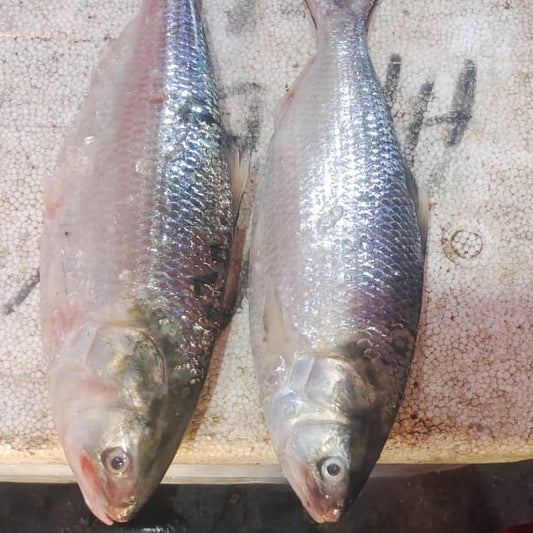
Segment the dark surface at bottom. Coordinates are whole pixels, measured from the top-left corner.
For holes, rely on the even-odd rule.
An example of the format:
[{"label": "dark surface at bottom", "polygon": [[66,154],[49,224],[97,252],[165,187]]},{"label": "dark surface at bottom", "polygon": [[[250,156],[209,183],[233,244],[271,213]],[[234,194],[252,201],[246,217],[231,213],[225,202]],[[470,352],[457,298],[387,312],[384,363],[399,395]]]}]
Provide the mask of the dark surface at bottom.
[{"label": "dark surface at bottom", "polygon": [[288,485],[267,485],[212,486],[206,485],[162,485],[135,519],[127,524],[105,526],[92,516],[85,506],[77,485],[38,485],[7,483],[0,484],[0,533],[60,532],[64,533],[97,532],[220,533],[324,532],[345,533],[349,532],[380,533],[484,533],[533,520],[533,461],[511,464],[471,466],[410,477],[380,478],[370,479],[360,496],[337,524],[317,525],[307,516]]}]

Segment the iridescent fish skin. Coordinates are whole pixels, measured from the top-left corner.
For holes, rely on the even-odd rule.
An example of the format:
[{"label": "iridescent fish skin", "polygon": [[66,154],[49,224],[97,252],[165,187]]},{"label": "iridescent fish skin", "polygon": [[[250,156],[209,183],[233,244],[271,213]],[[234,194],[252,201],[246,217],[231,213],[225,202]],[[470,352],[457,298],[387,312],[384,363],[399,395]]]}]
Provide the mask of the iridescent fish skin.
[{"label": "iridescent fish skin", "polygon": [[221,326],[223,297],[235,218],[226,156],[225,139],[215,91],[212,67],[196,1],[190,0],[144,0],[140,12],[112,46],[94,72],[90,92],[61,153],[56,174],[45,184],[45,206],[41,272],[41,307],[44,348],[49,361],[50,393],[54,420],[64,451],[89,507],[103,522],[127,521],[149,497],[166,472],[192,416],[205,378],[214,342]]},{"label": "iridescent fish skin", "polygon": [[362,487],[380,454],[399,407],[412,359],[421,304],[423,280],[423,247],[417,215],[417,188],[402,158],[389,112],[380,89],[365,43],[365,26],[373,0],[307,0],[319,33],[316,56],[299,78],[281,110],[269,149],[258,192],[250,258],[250,326],[255,364],[262,395],[266,423],[284,473],[310,515],[318,522],[336,521]]}]

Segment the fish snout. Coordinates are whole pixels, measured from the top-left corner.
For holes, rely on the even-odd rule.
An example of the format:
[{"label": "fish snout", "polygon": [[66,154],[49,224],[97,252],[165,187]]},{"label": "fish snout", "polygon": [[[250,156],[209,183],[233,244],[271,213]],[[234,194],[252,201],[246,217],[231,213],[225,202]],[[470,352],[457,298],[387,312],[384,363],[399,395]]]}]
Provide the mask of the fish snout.
[{"label": "fish snout", "polygon": [[117,522],[128,522],[137,511],[139,507],[138,502],[133,496],[126,501],[118,505],[107,505],[107,514],[112,521]]}]

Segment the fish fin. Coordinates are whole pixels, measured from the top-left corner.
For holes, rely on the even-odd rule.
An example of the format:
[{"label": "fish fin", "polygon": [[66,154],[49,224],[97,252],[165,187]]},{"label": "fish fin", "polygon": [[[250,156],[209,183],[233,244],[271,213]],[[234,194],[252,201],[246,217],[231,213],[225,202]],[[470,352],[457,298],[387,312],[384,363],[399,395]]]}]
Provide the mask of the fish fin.
[{"label": "fish fin", "polygon": [[429,219],[429,197],[428,190],[427,186],[424,184],[419,186],[418,191],[418,197],[417,214],[419,226],[421,234],[422,250],[425,255],[427,242]]},{"label": "fish fin", "polygon": [[228,166],[232,191],[234,212],[238,214],[246,186],[250,170],[251,162],[251,150],[240,150],[235,142],[230,143],[228,158]]},{"label": "fish fin", "polygon": [[269,352],[286,357],[291,353],[291,337],[290,330],[287,326],[278,293],[275,287],[271,285],[267,289],[264,303],[263,314],[264,342]]},{"label": "fish fin", "polygon": [[343,12],[349,12],[358,19],[366,22],[376,0],[307,0],[307,3],[312,16],[317,26],[322,25],[332,14]]},{"label": "fish fin", "polygon": [[309,71],[315,60],[314,56],[307,63],[297,77],[289,91],[280,99],[275,107],[274,113],[274,117],[275,129],[277,128],[285,112],[289,107],[299,86]]},{"label": "fish fin", "polygon": [[409,191],[414,202],[421,237],[422,249],[423,253],[425,254],[428,230],[429,210],[429,200],[428,189],[424,184],[418,185],[409,169],[406,169],[406,180]]},{"label": "fish fin", "polygon": [[229,324],[234,314],[236,309],[242,300],[244,288],[242,287],[246,284],[247,278],[247,271],[248,259],[244,257],[244,246],[246,235],[246,230],[236,224],[233,235],[233,240],[228,265],[226,282],[222,304],[222,308],[221,329],[225,329]]},{"label": "fish fin", "polygon": [[233,201],[234,223],[232,244],[229,259],[226,282],[222,306],[221,328],[224,329],[230,322],[235,310],[239,294],[241,271],[245,238],[246,232],[238,223],[240,207],[246,187],[250,171],[252,148],[240,149],[236,138],[228,136],[226,141],[228,169],[230,177],[230,184]]}]

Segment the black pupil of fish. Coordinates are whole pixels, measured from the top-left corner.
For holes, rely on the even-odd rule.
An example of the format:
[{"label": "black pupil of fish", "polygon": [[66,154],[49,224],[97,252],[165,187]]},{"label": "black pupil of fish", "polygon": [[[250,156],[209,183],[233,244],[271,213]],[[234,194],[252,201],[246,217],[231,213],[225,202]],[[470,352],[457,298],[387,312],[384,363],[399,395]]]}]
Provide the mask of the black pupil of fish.
[{"label": "black pupil of fish", "polygon": [[124,467],[125,461],[123,457],[121,456],[114,456],[111,460],[111,465],[114,470],[120,470]]},{"label": "black pupil of fish", "polygon": [[327,465],[326,469],[329,475],[333,476],[337,476],[340,472],[341,471],[341,467],[336,463],[331,463]]}]

